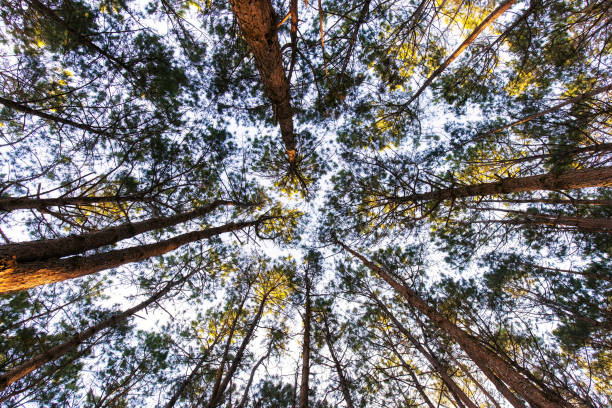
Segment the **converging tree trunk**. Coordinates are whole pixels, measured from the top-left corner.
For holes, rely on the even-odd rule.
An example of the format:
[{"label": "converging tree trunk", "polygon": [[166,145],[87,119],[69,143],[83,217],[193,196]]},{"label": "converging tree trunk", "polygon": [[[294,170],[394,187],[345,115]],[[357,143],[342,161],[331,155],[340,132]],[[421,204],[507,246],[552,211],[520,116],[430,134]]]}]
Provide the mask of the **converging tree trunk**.
[{"label": "converging tree trunk", "polygon": [[75,278],[127,264],[144,260],[154,256],[159,256],[176,249],[186,244],[219,235],[226,232],[235,231],[257,225],[271,217],[264,217],[248,222],[232,223],[199,231],[195,231],[183,234],[170,239],[151,244],[106,252],[88,256],[77,256],[66,258],[21,263],[12,258],[3,258],[0,267],[0,293],[16,291]]},{"label": "converging tree trunk", "polygon": [[50,348],[17,366],[0,375],[0,390],[2,390],[48,362],[53,361],[70,352],[86,341],[102,331],[121,322],[147,307],[160,299],[175,287],[184,282],[197,272],[197,269],[187,275],[175,281],[169,282],[158,292],[143,302],[118,314],[115,314],[95,325],[73,336],[66,341],[62,343]]},{"label": "converging tree trunk", "polygon": [[532,176],[502,179],[497,182],[485,183],[473,185],[445,188],[423,193],[417,193],[402,197],[391,197],[387,201],[397,204],[444,200],[479,196],[483,196],[545,190],[554,191],[593,187],[605,187],[612,186],[612,167],[604,167],[569,171],[559,174],[549,173]]},{"label": "converging tree trunk", "polygon": [[213,408],[219,405],[221,399],[234,375],[239,365],[242,361],[246,348],[250,342],[262,316],[267,300],[267,294],[262,297],[262,299],[259,304],[256,315],[251,322],[236,353],[228,370],[220,384],[220,385],[212,395],[207,405],[208,408]]},{"label": "converging tree trunk", "polygon": [[94,127],[87,124],[77,122],[55,115],[50,114],[46,112],[32,108],[24,104],[0,97],[0,103],[8,108],[24,113],[39,117],[54,122],[63,124],[92,133],[102,135],[107,135],[108,130],[105,128]]},{"label": "converging tree trunk", "polygon": [[612,84],[608,84],[572,98],[570,98],[552,107],[536,113],[527,116],[503,126],[497,128],[476,137],[476,140],[484,138],[491,135],[521,124],[557,111],[562,108],[568,105],[577,103],[604,92],[612,90]]},{"label": "converging tree trunk", "polygon": [[337,374],[340,386],[341,391],[343,395],[347,408],[354,408],[354,406],[350,392],[347,379],[341,365],[333,346],[333,342],[326,313],[324,313],[322,319],[323,319],[325,334],[325,340]]},{"label": "converging tree trunk", "polygon": [[526,378],[517,372],[513,366],[479,343],[477,339],[468,334],[445,317],[432,307],[415,292],[397,281],[383,269],[341,242],[336,240],[337,244],[354,256],[361,260],[363,264],[373,271],[405,298],[410,305],[428,317],[434,325],[442,330],[458,343],[463,350],[474,362],[479,368],[488,367],[505,382],[519,395],[533,405],[547,408],[570,407],[558,395],[552,396],[544,392]]},{"label": "converging tree trunk", "polygon": [[41,198],[22,197],[0,198],[0,211],[5,211],[7,212],[20,209],[38,209],[57,206],[84,206],[102,203],[148,202],[153,198],[147,197],[146,193],[123,196],[93,196],[71,197]]},{"label": "converging tree trunk", "polygon": [[296,142],[294,132],[293,113],[290,101],[290,85],[283,66],[282,55],[277,33],[277,25],[279,21],[270,0],[232,0],[231,5],[241,30],[255,59],[255,64],[259,72],[265,93],[271,102],[275,117],[279,124],[282,138],[289,161],[293,163],[296,157]]},{"label": "converging tree trunk", "polygon": [[310,347],[311,327],[312,309],[310,293],[311,287],[311,281],[306,273],[305,280],[305,295],[304,314],[303,319],[304,329],[302,349],[302,367],[299,400],[298,408],[308,408],[309,379],[310,375]]},{"label": "converging tree trunk", "polygon": [[9,244],[0,246],[0,258],[12,258],[19,262],[26,262],[43,260],[51,258],[58,258],[69,255],[75,255],[85,251],[116,243],[122,240],[150,231],[174,226],[208,214],[223,205],[233,205],[234,203],[230,201],[217,200],[210,204],[189,212],[166,217],[153,218],[137,222],[124,224],[78,235],[73,235],[66,237]]},{"label": "converging tree trunk", "polygon": [[382,312],[390,318],[396,327],[408,340],[428,361],[439,375],[443,382],[457,399],[458,403],[462,403],[469,408],[478,408],[474,402],[469,398],[448,373],[448,371],[434,354],[425,349],[425,348],[410,332],[388,309],[378,298],[375,294],[371,293],[372,298],[375,300]]}]

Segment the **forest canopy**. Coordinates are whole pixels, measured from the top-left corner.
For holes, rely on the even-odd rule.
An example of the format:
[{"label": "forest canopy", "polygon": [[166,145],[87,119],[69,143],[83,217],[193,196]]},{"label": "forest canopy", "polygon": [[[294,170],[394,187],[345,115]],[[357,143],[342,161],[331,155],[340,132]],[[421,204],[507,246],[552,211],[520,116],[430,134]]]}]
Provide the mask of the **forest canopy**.
[{"label": "forest canopy", "polygon": [[496,408],[609,407],[612,403],[612,14],[607,0],[316,0],[0,0],[0,407],[300,407]]}]

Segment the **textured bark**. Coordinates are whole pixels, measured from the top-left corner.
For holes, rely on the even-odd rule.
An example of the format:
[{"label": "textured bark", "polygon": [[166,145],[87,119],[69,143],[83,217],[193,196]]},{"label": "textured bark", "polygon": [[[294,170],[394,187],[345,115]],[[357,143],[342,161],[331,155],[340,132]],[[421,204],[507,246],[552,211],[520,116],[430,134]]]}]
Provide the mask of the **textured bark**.
[{"label": "textured bark", "polygon": [[195,273],[195,271],[178,280],[165,284],[164,288],[143,302],[135,306],[120,313],[116,314],[85,330],[73,336],[66,341],[51,348],[23,363],[11,369],[0,376],[0,391],[22,378],[26,375],[42,366],[48,362],[53,361],[59,358],[69,352],[76,349],[82,343],[104,330],[119,323],[162,298],[165,295],[174,287],[184,282]]},{"label": "textured bark", "polygon": [[547,204],[570,205],[575,205],[573,206],[581,205],[604,206],[612,206],[612,200],[605,200],[595,199],[591,200],[587,199],[541,199],[535,198],[533,199],[511,199],[489,200],[482,200],[479,202],[486,202],[509,203],[538,203]]},{"label": "textured bark", "polygon": [[311,320],[312,314],[310,292],[310,281],[306,275],[305,282],[305,308],[303,321],[304,325],[304,330],[302,350],[302,364],[301,381],[298,408],[308,408],[309,377],[310,375],[310,347],[311,325]]},{"label": "textured bark", "polygon": [[[340,76],[342,76],[345,72],[353,52],[360,28],[364,23],[369,12],[371,0],[365,0],[361,9],[358,17],[350,37],[348,49],[340,70]],[[425,4],[427,0],[424,0],[419,7],[418,11]]]},{"label": "textured bark", "polygon": [[4,245],[0,246],[0,258],[12,258],[18,262],[28,262],[79,254],[85,251],[116,243],[122,240],[147,232],[177,225],[205,215],[213,211],[221,205],[231,205],[235,203],[228,201],[217,200],[210,204],[189,212],[167,217],[159,217],[133,223],[128,223],[92,232],[55,239],[31,241]]},{"label": "textured bark", "polygon": [[507,0],[491,13],[479,24],[462,44],[445,60],[443,64],[434,71],[417,91],[408,101],[404,106],[406,106],[413,102],[433,81],[437,77],[472,43],[473,43],[483,30],[497,19],[502,14],[512,6],[517,0]]},{"label": "textured bark", "polygon": [[453,353],[448,353],[449,357],[453,360],[454,364],[460,368],[464,373],[483,393],[496,408],[501,408],[497,401],[481,383],[473,376],[468,368],[463,364],[456,359],[452,354]]},{"label": "textured bark", "polygon": [[[581,147],[557,146],[559,148],[564,148],[563,153],[565,155],[579,155],[585,153],[603,153],[612,151],[612,143],[600,143]],[[476,161],[469,162],[476,164],[491,164],[496,163],[515,164],[533,161],[538,159],[553,158],[553,153],[546,153],[544,154],[534,155],[511,159]],[[556,155],[560,154],[556,151]],[[590,155],[591,158],[594,155]]]},{"label": "textured bark", "polygon": [[61,259],[20,263],[13,259],[5,258],[0,265],[0,293],[12,292],[61,281],[76,278],[123,265],[144,260],[154,256],[159,256],[176,249],[183,245],[225,233],[256,225],[271,217],[263,217],[259,219],[247,222],[231,223],[199,231],[189,232],[157,243],[106,252],[88,256],[78,256]]},{"label": "textured bark", "polygon": [[39,198],[24,197],[4,198],[0,198],[0,211],[8,212],[20,209],[38,209],[59,206],[67,206],[71,205],[78,206],[82,206],[103,203],[145,202],[153,200],[147,197],[145,193],[126,196],[97,196],[75,197]]},{"label": "textured bark", "polygon": [[254,57],[255,63],[260,75],[265,93],[272,104],[275,117],[280,126],[281,136],[290,162],[294,162],[296,157],[296,142],[294,134],[293,113],[290,102],[290,86],[283,65],[282,56],[277,33],[277,17],[274,11],[270,0],[231,0],[232,9],[244,36]]},{"label": "textured bark", "polygon": [[442,380],[450,390],[452,395],[457,399],[458,404],[464,404],[469,408],[478,408],[474,402],[465,394],[448,373],[446,368],[433,353],[425,349],[425,348],[403,325],[374,294],[371,294],[381,309],[393,322],[396,327],[408,340],[428,361],[440,376]]},{"label": "textured bark", "polygon": [[[516,219],[486,220],[467,222],[467,224],[474,223],[488,224],[490,223],[516,225],[533,226],[542,225],[552,227],[573,227],[584,232],[594,233],[595,232],[608,232],[612,231],[612,219],[608,218],[588,218],[564,216],[547,215],[541,214],[525,214],[520,216]],[[513,212],[511,211],[505,210],[505,212]]]},{"label": "textured bark", "polygon": [[514,408],[525,408],[525,404],[505,385],[487,366],[482,366],[484,367],[479,367],[484,374],[495,387]]},{"label": "textured bark", "polygon": [[506,178],[496,182],[456,187],[452,187],[401,197],[389,198],[390,202],[401,204],[405,203],[429,201],[440,201],[451,199],[514,193],[545,190],[554,191],[593,187],[605,187],[612,186],[612,167],[595,168],[569,171],[559,174],[550,173],[518,178]]},{"label": "textured bark", "polygon": [[341,391],[343,395],[347,408],[355,408],[351,397],[347,379],[342,368],[339,360],[333,347],[333,343],[326,314],[324,314],[323,319],[325,334],[325,341],[333,361],[335,369],[337,373],[340,385]]},{"label": "textured bark", "polygon": [[427,316],[434,325],[442,330],[458,343],[463,350],[479,368],[489,368],[515,391],[519,395],[533,405],[545,408],[570,407],[559,395],[552,396],[548,395],[518,372],[507,362],[497,355],[480,344],[478,340],[461,329],[433,308],[414,291],[398,282],[383,269],[375,264],[340,241],[335,241],[343,248],[361,261],[366,266],[378,275],[404,297],[409,304],[420,312]]}]

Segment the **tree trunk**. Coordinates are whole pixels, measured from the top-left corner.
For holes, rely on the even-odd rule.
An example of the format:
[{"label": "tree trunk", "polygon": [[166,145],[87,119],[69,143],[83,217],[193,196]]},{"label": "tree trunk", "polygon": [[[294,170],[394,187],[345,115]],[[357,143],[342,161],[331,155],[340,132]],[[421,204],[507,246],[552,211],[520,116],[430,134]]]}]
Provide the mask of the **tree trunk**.
[{"label": "tree trunk", "polygon": [[290,162],[294,163],[296,156],[296,142],[294,134],[293,113],[290,102],[290,86],[283,65],[282,56],[277,31],[278,20],[270,0],[231,0],[232,10],[237,19],[241,30],[255,59],[255,64],[260,74],[265,94],[272,103],[274,114],[280,126],[282,139]]},{"label": "tree trunk", "polygon": [[310,371],[310,346],[311,324],[311,319],[312,315],[310,293],[310,282],[307,275],[305,278],[305,308],[303,321],[304,325],[304,330],[302,350],[302,364],[301,381],[298,408],[308,408],[309,379]]},{"label": "tree trunk", "polygon": [[119,323],[162,298],[165,295],[173,288],[189,279],[196,272],[195,270],[179,280],[166,284],[164,288],[143,302],[123,312],[116,314],[89,328],[73,336],[68,340],[49,349],[39,354],[25,362],[11,369],[0,376],[0,391],[22,378],[29,373],[37,369],[48,362],[55,360],[67,353],[75,349],[81,344],[103,330]]},{"label": "tree trunk", "polygon": [[498,402],[482,384],[473,376],[468,368],[463,364],[456,359],[451,353],[447,353],[456,366],[458,366],[464,373],[483,393],[496,408],[501,408]]},{"label": "tree trunk", "polygon": [[[474,223],[483,224],[493,223],[502,224],[516,225],[535,226],[540,225],[556,227],[573,227],[584,232],[608,232],[612,231],[612,219],[608,218],[588,218],[564,216],[547,215],[541,214],[531,214],[520,212],[524,214],[515,219],[482,220],[466,222],[466,224]],[[491,208],[491,210],[510,212],[514,211],[507,210],[495,209]]]},{"label": "tree trunk", "polygon": [[473,43],[483,30],[496,20],[496,19],[513,5],[517,0],[506,0],[480,23],[463,43],[431,74],[413,96],[404,104],[404,108],[417,99],[420,95],[432,82],[438,76],[472,43]]},{"label": "tree trunk", "polygon": [[[345,72],[353,52],[360,28],[364,23],[369,11],[371,0],[365,0],[361,9],[350,38],[346,56],[344,58],[340,72],[339,76],[341,79]],[[423,0],[419,9],[425,4],[427,0]]]},{"label": "tree trunk", "polygon": [[480,202],[510,203],[522,203],[531,204],[540,203],[544,204],[567,205],[571,205],[576,206],[581,205],[604,206],[612,206],[612,200],[588,199],[576,199],[572,198],[568,199],[541,199],[536,198],[532,199],[511,199],[489,200],[480,200]]},{"label": "tree trunk", "polygon": [[0,211],[8,212],[20,209],[37,209],[58,206],[64,206],[73,205],[77,206],[90,205],[100,203],[113,203],[136,202],[147,202],[152,200],[144,194],[136,194],[127,196],[104,196],[92,197],[88,196],[82,197],[68,197],[46,198],[15,197],[13,198],[0,198]]},{"label": "tree trunk", "polygon": [[605,187],[612,186],[612,167],[595,168],[569,171],[559,174],[550,173],[516,178],[506,178],[496,182],[440,189],[424,193],[416,193],[408,196],[391,198],[388,201],[399,204],[428,201],[440,201],[451,199],[514,193],[543,190],[556,191],[592,187]]},{"label": "tree trunk", "polygon": [[249,285],[249,289],[242,299],[238,308],[236,315],[232,321],[226,342],[224,348],[222,358],[218,368],[215,376],[215,380],[212,389],[209,404],[210,406],[210,401],[216,400],[223,378],[223,374],[225,367],[226,363],[228,359],[230,348],[233,341],[233,337],[235,332],[236,326],[241,315],[251,287]]},{"label": "tree trunk", "polygon": [[457,399],[458,403],[462,403],[469,408],[478,408],[474,402],[465,394],[448,373],[447,369],[442,364],[436,356],[425,348],[404,326],[372,292],[371,295],[381,309],[393,322],[396,327],[409,341],[428,361],[440,376],[443,382],[449,389],[452,395]]},{"label": "tree trunk", "polygon": [[269,348],[267,353],[262,356],[256,363],[253,367],[250,374],[249,379],[246,386],[242,398],[236,408],[244,408],[248,400],[248,394],[254,378],[254,376],[258,368],[263,362],[270,355],[271,349]]},{"label": "tree trunk", "polygon": [[257,225],[271,217],[263,217],[259,219],[247,222],[231,223],[199,231],[195,231],[183,234],[170,239],[151,244],[106,252],[88,256],[76,256],[68,258],[22,263],[17,262],[13,259],[5,258],[1,260],[0,269],[0,293],[12,292],[61,281],[76,278],[123,265],[144,260],[154,256],[159,256],[176,249],[186,244],[215,236],[224,233],[238,230]]},{"label": "tree trunk", "polygon": [[229,383],[232,379],[234,374],[242,360],[245,351],[262,316],[267,299],[267,295],[264,295],[260,303],[256,316],[251,323],[233,360],[216,394],[212,395],[207,407],[212,408],[216,407],[219,403]]},{"label": "tree trunk", "polygon": [[70,33],[80,44],[105,57],[119,67],[129,72],[129,68],[124,63],[115,57],[109,52],[102,49],[78,31],[73,28],[53,10],[38,0],[27,0],[27,2],[40,12]]},{"label": "tree trunk", "polygon": [[10,244],[0,246],[0,258],[14,259],[18,262],[25,262],[40,261],[52,258],[58,258],[69,255],[76,255],[85,251],[116,243],[121,240],[133,237],[140,234],[154,230],[165,228],[177,225],[205,215],[213,211],[221,205],[233,205],[231,201],[217,200],[210,204],[190,212],[164,217],[154,218],[133,223],[128,223],[87,233],[54,239],[40,240]]},{"label": "tree trunk", "polygon": [[428,407],[429,408],[435,408],[429,397],[426,393],[425,390],[419,381],[411,366],[407,363],[401,354],[396,349],[391,343],[389,345],[392,351],[400,361],[401,365],[407,371],[415,385],[415,387],[421,396]]},{"label": "tree trunk", "polygon": [[326,314],[324,314],[323,319],[325,334],[325,340],[334,364],[338,377],[340,385],[341,391],[343,395],[347,408],[354,408],[348,385],[348,382],[345,376],[338,358],[333,347],[333,343],[330,332]]},{"label": "tree trunk", "polygon": [[410,305],[428,317],[434,325],[442,330],[461,346],[464,352],[480,367],[488,367],[519,394],[533,405],[547,408],[570,407],[558,396],[549,396],[516,371],[510,364],[480,344],[478,340],[461,329],[428,304],[414,291],[398,282],[380,267],[370,261],[362,255],[353,250],[340,241],[335,241],[347,251],[359,259],[370,269],[377,274],[405,298]]},{"label": "tree trunk", "polygon": [[165,406],[165,408],[173,408],[176,403],[187,387],[194,379],[205,360],[207,356],[203,356],[198,362],[190,374],[181,384],[177,390],[172,397]]}]

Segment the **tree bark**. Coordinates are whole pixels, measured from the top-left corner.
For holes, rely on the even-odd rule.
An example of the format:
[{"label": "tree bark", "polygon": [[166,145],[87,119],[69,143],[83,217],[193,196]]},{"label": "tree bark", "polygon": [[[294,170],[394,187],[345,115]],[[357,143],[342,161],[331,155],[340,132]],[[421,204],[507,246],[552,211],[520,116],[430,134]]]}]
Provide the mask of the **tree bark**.
[{"label": "tree bark", "polygon": [[136,194],[127,196],[97,196],[69,197],[45,198],[16,197],[8,198],[0,198],[0,211],[8,212],[20,209],[36,209],[59,206],[65,206],[72,205],[79,206],[103,203],[145,202],[152,201],[152,199],[147,198],[145,194]]},{"label": "tree bark", "polygon": [[511,199],[489,200],[480,200],[480,202],[510,203],[521,203],[532,204],[538,203],[547,204],[570,205],[576,206],[581,205],[604,206],[612,206],[612,200],[605,200],[595,199],[591,200],[587,199],[541,199],[535,198],[533,199]]},{"label": "tree bark", "polygon": [[272,104],[275,117],[280,126],[281,135],[289,161],[293,163],[296,158],[296,142],[294,134],[293,111],[290,102],[290,86],[283,65],[282,56],[277,33],[277,17],[274,11],[270,0],[231,0],[232,10],[237,19],[241,30],[254,56],[256,66],[259,72],[265,93]]},{"label": "tree bark", "polygon": [[453,360],[454,364],[460,368],[464,373],[483,393],[496,408],[501,408],[498,402],[482,384],[472,375],[470,371],[465,365],[460,362],[450,353],[448,353],[449,357]]},{"label": "tree bark", "polygon": [[86,37],[72,27],[53,10],[38,0],[27,0],[33,7],[70,33],[80,44],[103,56],[116,65],[121,68],[130,71],[128,67],[121,61],[109,52],[102,49]]},{"label": "tree bark", "polygon": [[425,348],[404,326],[372,292],[372,296],[381,309],[393,322],[396,327],[408,340],[428,361],[438,373],[443,381],[449,389],[451,393],[458,401],[458,403],[462,403],[469,408],[478,408],[474,402],[466,395],[456,383],[453,378],[449,375],[447,370],[435,355],[427,350]]},{"label": "tree bark", "polygon": [[501,211],[512,213],[518,212],[522,214],[515,219],[486,220],[472,221],[467,223],[474,223],[485,224],[490,223],[532,226],[540,225],[556,227],[574,227],[585,232],[607,232],[612,231],[612,219],[608,218],[590,218],[563,216],[548,215],[542,214],[531,214],[518,211],[505,210],[490,208],[488,210]]},{"label": "tree bark", "polygon": [[213,385],[209,402],[216,399],[220,389],[223,378],[223,374],[227,360],[228,360],[229,353],[238,321],[241,315],[251,287],[249,285],[249,289],[242,299],[238,308],[236,315],[232,321],[226,342],[224,348],[222,358],[217,369]]},{"label": "tree bark", "polygon": [[41,285],[76,278],[123,265],[144,260],[154,256],[159,256],[176,249],[186,244],[225,233],[255,226],[272,217],[264,217],[248,222],[232,223],[199,231],[189,232],[157,243],[106,252],[88,256],[77,256],[61,259],[20,263],[10,258],[3,258],[0,267],[0,293],[12,292],[31,288]]},{"label": "tree bark", "polygon": [[254,378],[254,376],[258,368],[263,362],[270,355],[271,349],[269,348],[267,353],[262,356],[256,363],[253,367],[250,374],[249,379],[246,386],[242,398],[236,408],[244,408],[248,400],[248,394]]},{"label": "tree bark", "polygon": [[496,182],[456,187],[451,187],[423,193],[417,193],[402,197],[392,197],[387,201],[399,204],[428,201],[442,201],[448,199],[452,199],[524,192],[543,190],[556,191],[592,187],[605,187],[612,186],[612,167],[603,167],[578,170],[573,170],[558,174],[549,173],[532,176],[513,178],[506,178]]},{"label": "tree bark", "polygon": [[302,367],[299,400],[298,408],[308,408],[309,379],[310,371],[310,347],[311,325],[311,320],[312,314],[310,294],[310,281],[307,275],[305,278],[305,308],[303,321],[304,325],[304,330],[302,350]]},{"label": "tree bark", "polygon": [[480,368],[488,367],[519,394],[533,405],[547,408],[570,407],[558,396],[549,396],[520,374],[507,362],[491,351],[481,345],[478,340],[461,329],[433,308],[414,291],[398,282],[384,270],[340,241],[336,241],[340,246],[357,258],[366,266],[378,275],[404,297],[410,305],[428,317],[434,325],[449,335]]},{"label": "tree bark", "polygon": [[347,379],[345,376],[338,358],[333,347],[333,343],[326,314],[323,314],[323,319],[325,334],[325,340],[337,373],[340,385],[341,391],[343,395],[347,408],[354,408],[354,406],[348,385]]},{"label": "tree bark", "polygon": [[198,362],[187,378],[181,383],[179,387],[165,406],[165,408],[173,408],[178,400],[184,392],[187,387],[192,383],[199,371],[201,367],[205,362],[208,355],[206,352],[198,361]]},{"label": "tree bark", "polygon": [[394,350],[395,354],[399,358],[401,363],[404,368],[409,374],[412,380],[415,385],[415,387],[429,408],[435,408],[433,404],[428,396],[425,391],[425,390],[419,381],[411,366],[410,367],[407,363],[399,353]]},{"label": "tree bark", "polygon": [[56,360],[67,353],[75,349],[81,344],[103,330],[119,323],[162,298],[165,295],[173,288],[189,279],[196,272],[195,270],[189,274],[176,281],[170,282],[164,286],[164,288],[143,302],[135,306],[120,313],[116,314],[85,330],[73,336],[65,342],[59,344],[0,375],[0,391],[7,387],[48,362]]},{"label": "tree bark", "polygon": [[233,205],[234,203],[230,201],[216,200],[210,204],[196,209],[196,210],[167,217],[159,217],[133,223],[128,223],[78,235],[73,235],[56,239],[40,240],[10,244],[0,245],[0,259],[5,258],[14,259],[18,262],[26,262],[39,261],[51,258],[58,258],[69,255],[75,255],[85,251],[116,243],[122,240],[147,232],[177,225],[205,215],[213,211],[221,205]]}]

